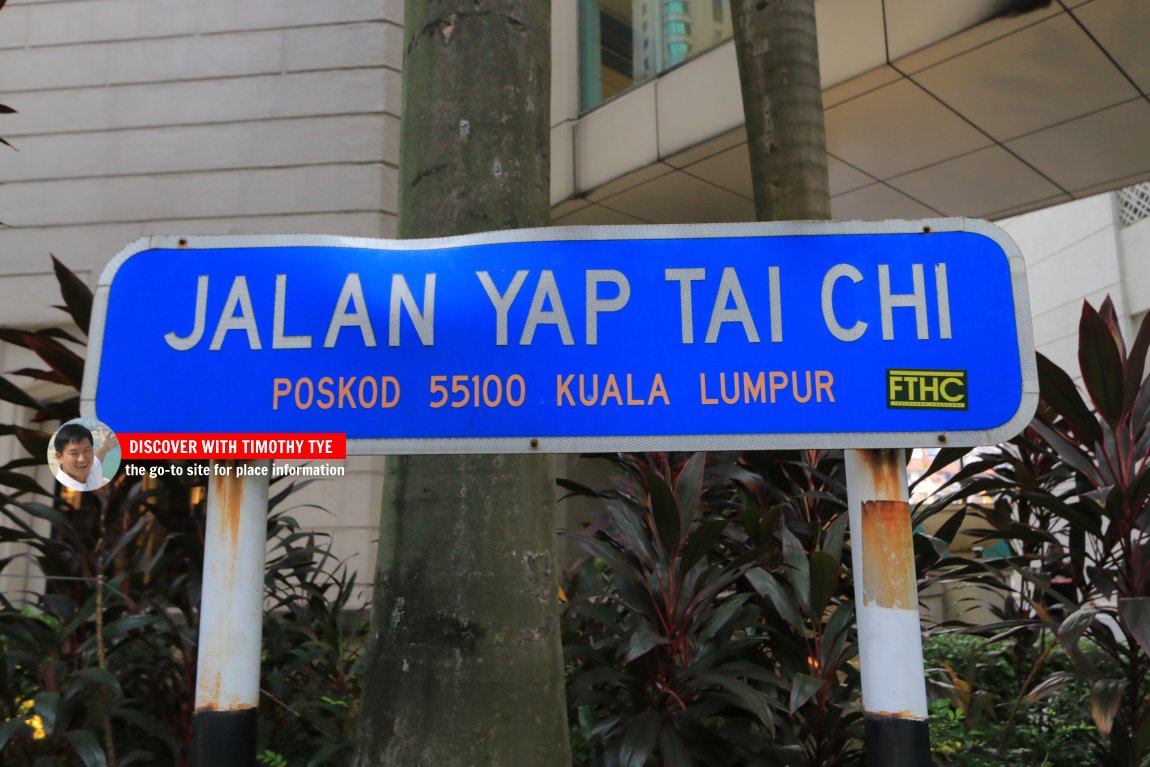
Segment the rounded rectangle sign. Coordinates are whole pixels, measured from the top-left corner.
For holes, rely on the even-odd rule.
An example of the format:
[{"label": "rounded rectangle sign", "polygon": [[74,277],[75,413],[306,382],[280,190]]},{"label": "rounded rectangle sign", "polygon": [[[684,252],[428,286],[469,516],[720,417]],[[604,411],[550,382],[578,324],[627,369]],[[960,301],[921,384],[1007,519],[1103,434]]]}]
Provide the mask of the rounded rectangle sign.
[{"label": "rounded rectangle sign", "polygon": [[135,242],[109,263],[98,284],[83,395],[84,411],[128,432],[343,432],[350,453],[541,452],[852,447],[974,446],[1006,440],[1025,427],[1036,407],[1038,390],[1023,259],[1009,236],[985,221],[965,219],[910,221],[548,228],[499,232],[429,240],[387,241],[318,236],[156,237]]}]

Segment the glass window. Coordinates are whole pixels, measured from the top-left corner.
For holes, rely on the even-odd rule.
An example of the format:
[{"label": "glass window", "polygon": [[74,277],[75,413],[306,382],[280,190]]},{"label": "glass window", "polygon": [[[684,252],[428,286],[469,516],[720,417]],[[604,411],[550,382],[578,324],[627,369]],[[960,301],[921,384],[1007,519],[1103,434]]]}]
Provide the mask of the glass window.
[{"label": "glass window", "polygon": [[721,6],[727,0],[715,0],[712,8],[699,13],[694,9],[706,3],[677,0],[580,0],[581,104],[585,111],[635,84],[650,79],[731,36],[730,24]]}]

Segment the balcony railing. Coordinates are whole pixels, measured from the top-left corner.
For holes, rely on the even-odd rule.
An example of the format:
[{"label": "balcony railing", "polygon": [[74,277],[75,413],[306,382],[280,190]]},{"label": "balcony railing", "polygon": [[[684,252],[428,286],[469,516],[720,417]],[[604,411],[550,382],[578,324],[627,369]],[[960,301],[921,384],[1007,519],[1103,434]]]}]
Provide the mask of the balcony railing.
[{"label": "balcony railing", "polygon": [[1117,191],[1120,228],[1126,228],[1150,216],[1150,182],[1144,182]]}]

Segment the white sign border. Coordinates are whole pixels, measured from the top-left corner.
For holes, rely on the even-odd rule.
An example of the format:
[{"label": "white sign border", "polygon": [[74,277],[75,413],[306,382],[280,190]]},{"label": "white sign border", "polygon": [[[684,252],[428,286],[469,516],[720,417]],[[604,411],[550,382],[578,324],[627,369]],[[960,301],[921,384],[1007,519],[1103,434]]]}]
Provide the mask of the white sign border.
[{"label": "white sign border", "polygon": [[1017,411],[1005,424],[986,430],[887,432],[829,432],[773,434],[692,434],[648,436],[350,439],[346,442],[348,455],[502,453],[570,453],[660,451],[947,447],[969,447],[998,444],[1020,433],[1032,419],[1040,396],[1024,259],[1018,247],[1002,229],[984,220],[958,217],[911,220],[859,221],[803,221],[709,224],[570,226],[509,230],[421,240],[390,240],[321,235],[169,235],[140,238],[123,249],[103,270],[94,297],[87,358],[81,396],[81,413],[86,417],[98,417],[95,406],[106,316],[112,282],[120,267],[137,253],[154,249],[188,250],[234,248],[332,247],[380,250],[424,250],[517,242],[612,240],[708,239],[733,237],[874,234],[921,234],[965,232],[983,235],[995,242],[1008,256],[1022,376],[1022,394]]}]

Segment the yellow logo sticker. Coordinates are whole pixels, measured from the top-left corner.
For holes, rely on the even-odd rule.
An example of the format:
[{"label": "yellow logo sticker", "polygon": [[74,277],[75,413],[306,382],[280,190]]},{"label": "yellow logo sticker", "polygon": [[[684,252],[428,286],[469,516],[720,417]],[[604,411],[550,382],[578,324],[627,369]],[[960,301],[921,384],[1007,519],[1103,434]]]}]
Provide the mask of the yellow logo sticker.
[{"label": "yellow logo sticker", "polygon": [[923,370],[887,369],[888,408],[923,408],[966,409],[968,405],[967,371],[963,370]]}]

